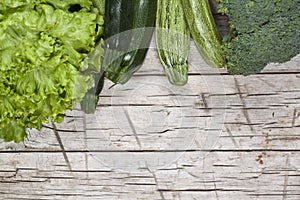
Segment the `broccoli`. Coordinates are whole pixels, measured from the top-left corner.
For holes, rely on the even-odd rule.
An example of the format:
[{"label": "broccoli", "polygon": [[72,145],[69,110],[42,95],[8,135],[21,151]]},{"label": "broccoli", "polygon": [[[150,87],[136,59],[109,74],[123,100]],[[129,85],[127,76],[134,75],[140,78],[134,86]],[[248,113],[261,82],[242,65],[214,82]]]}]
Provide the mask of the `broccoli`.
[{"label": "broccoli", "polygon": [[227,62],[227,69],[230,74],[239,74],[248,75],[258,73],[270,62],[282,63],[288,61],[293,57],[300,53],[300,0],[218,0],[219,6],[219,12],[225,14],[229,17],[230,29],[229,33],[223,39],[223,47]]}]

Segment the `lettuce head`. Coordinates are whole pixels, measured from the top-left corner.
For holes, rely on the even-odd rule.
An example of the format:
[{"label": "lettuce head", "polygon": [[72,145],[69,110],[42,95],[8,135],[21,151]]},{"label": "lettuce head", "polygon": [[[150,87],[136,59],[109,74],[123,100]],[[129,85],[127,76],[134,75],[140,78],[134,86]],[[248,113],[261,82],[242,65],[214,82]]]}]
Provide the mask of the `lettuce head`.
[{"label": "lettuce head", "polygon": [[[75,105],[83,98],[87,90],[93,86],[93,80],[91,72],[100,71],[99,59],[103,52],[101,48],[101,38],[103,31],[103,16],[100,11],[104,9],[99,7],[99,3],[89,0],[1,0],[0,9],[0,137],[6,141],[13,141],[18,142],[23,141],[26,136],[26,128],[33,128],[40,129],[43,123],[51,120],[55,122],[63,122],[65,110],[74,109]],[[98,56],[96,58],[88,57],[91,53]],[[95,61],[95,64],[89,61]]]}]

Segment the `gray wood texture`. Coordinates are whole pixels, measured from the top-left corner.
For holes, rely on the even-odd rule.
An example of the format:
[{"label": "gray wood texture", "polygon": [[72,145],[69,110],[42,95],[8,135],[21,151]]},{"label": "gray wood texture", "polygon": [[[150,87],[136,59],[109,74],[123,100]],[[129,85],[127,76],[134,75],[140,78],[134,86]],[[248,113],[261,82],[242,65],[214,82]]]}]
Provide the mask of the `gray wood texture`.
[{"label": "gray wood texture", "polygon": [[63,124],[48,124],[40,131],[31,130],[25,142],[20,144],[0,142],[0,199],[77,199],[94,199],[113,200],[117,199],[142,200],[193,200],[208,199],[225,200],[229,199],[258,200],[300,200],[300,54],[285,64],[270,63],[260,74],[248,76],[236,76],[228,75],[225,69],[212,69],[205,64],[192,42],[189,59],[190,67],[189,83],[184,87],[176,87],[169,84],[157,57],[154,41],[152,46],[142,67],[127,84],[114,86],[109,81],[105,84],[96,113],[92,115],[85,115],[79,109],[67,112],[67,116]]}]

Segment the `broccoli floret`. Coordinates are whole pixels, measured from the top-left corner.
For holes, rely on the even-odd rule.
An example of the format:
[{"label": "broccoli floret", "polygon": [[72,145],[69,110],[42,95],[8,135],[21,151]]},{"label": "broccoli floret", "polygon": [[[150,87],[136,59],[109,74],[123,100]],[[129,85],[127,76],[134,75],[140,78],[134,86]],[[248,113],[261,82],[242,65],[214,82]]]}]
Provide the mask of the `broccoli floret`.
[{"label": "broccoli floret", "polygon": [[224,41],[223,47],[227,62],[227,69],[230,74],[239,74],[248,75],[260,72],[267,64],[273,62],[282,63],[288,61],[293,57],[300,53],[300,0],[236,0],[219,0],[219,10],[220,12],[229,16],[230,22],[231,35],[226,37],[231,39]]}]

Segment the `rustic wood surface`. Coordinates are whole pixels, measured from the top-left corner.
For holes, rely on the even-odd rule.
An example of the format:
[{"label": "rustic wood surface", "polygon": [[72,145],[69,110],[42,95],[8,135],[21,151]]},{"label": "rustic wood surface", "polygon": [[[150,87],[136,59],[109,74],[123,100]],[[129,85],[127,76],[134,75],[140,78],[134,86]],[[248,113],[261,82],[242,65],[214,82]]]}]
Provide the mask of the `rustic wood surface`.
[{"label": "rustic wood surface", "polygon": [[98,106],[97,111],[94,115],[84,115],[79,109],[68,113],[64,124],[47,124],[41,132],[31,131],[27,140],[23,144],[0,143],[0,199],[152,199],[288,199],[300,199],[300,84],[300,54],[285,64],[271,64],[260,74],[245,77],[228,75],[224,69],[218,70],[208,67],[197,53],[195,45],[193,43],[189,60],[191,65],[189,83],[183,87],[174,87],[168,83],[154,49],[150,50],[144,65],[128,84],[108,89],[112,84],[107,81]]},{"label": "rustic wood surface", "polygon": [[20,144],[0,142],[0,199],[94,199],[113,200],[117,199],[142,200],[193,200],[208,199],[225,200],[229,199],[258,200],[300,200],[300,54],[285,64],[269,64],[262,73],[245,77],[228,75],[225,69],[216,70],[208,67],[200,57],[194,44],[192,42],[189,60],[190,66],[189,83],[183,87],[176,87],[169,84],[157,57],[153,42],[142,67],[126,85],[118,85],[111,88],[112,84],[107,80],[95,115],[85,115],[79,109],[68,112],[65,122],[61,124],[46,124],[40,132],[31,130],[26,141]]}]

